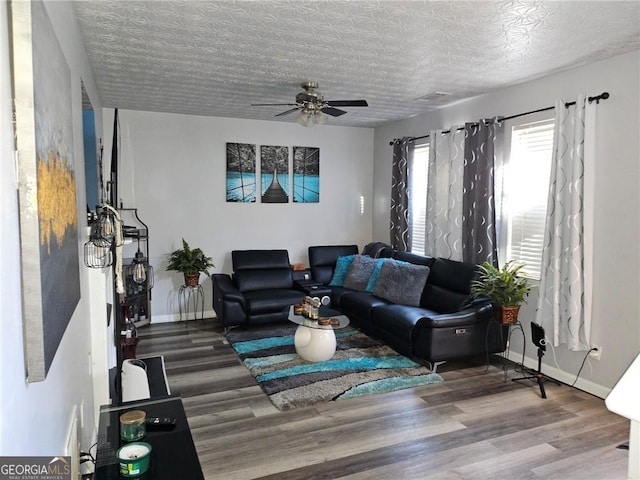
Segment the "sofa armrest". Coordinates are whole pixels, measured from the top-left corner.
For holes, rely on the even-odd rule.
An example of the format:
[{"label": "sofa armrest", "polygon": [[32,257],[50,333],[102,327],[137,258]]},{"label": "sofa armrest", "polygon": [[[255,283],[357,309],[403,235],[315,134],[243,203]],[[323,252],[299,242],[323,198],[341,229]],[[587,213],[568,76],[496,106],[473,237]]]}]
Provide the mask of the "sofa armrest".
[{"label": "sofa armrest", "polygon": [[224,327],[245,325],[248,320],[245,296],[239,291],[229,275],[223,274],[212,274],[213,290],[213,308],[218,318]]},{"label": "sofa armrest", "polygon": [[230,276],[226,274],[213,274],[212,278],[214,294],[214,299],[217,297],[225,300],[226,301],[236,301],[242,304],[244,309],[245,303],[245,297],[238,289],[233,282]]},{"label": "sofa armrest", "polygon": [[494,315],[493,307],[490,303],[478,302],[467,307],[457,312],[452,313],[440,314],[422,318],[417,322],[416,326],[420,328],[448,328],[472,324],[489,321]]}]

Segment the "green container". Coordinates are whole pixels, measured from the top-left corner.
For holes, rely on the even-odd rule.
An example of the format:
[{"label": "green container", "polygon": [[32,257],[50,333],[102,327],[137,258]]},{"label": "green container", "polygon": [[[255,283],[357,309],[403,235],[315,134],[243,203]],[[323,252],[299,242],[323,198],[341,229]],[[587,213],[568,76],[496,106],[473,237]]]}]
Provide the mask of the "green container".
[{"label": "green container", "polygon": [[121,447],[117,452],[117,456],[119,460],[120,470],[120,474],[125,477],[136,477],[143,474],[148,470],[150,462],[152,449],[151,445],[145,442],[133,442]]},{"label": "green container", "polygon": [[141,410],[133,410],[125,413],[120,416],[121,432],[121,439],[130,442],[140,440],[146,435],[146,426],[145,422],[146,418],[146,413]]}]

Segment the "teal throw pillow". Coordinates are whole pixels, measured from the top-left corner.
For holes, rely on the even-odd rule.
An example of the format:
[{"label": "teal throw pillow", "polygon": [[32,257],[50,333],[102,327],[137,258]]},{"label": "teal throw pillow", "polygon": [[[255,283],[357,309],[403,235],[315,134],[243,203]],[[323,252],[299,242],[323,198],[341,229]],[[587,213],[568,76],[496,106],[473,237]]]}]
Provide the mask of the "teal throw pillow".
[{"label": "teal throw pillow", "polygon": [[344,286],[345,277],[355,257],[355,253],[354,255],[342,256],[337,258],[333,276],[331,280],[328,285],[331,286]]},{"label": "teal throw pillow", "polygon": [[389,261],[393,261],[386,258],[378,258],[377,262],[365,288],[365,291],[370,292],[374,292],[375,285],[381,270],[384,262]]}]

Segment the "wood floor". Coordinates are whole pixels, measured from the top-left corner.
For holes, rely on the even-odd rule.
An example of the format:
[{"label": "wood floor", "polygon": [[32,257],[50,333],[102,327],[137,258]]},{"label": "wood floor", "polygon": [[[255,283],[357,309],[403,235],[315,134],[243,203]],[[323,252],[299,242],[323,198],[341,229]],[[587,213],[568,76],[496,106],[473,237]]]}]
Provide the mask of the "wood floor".
[{"label": "wood floor", "polygon": [[[606,480],[627,478],[628,451],[615,447],[628,439],[629,421],[608,412],[602,400],[568,386],[547,385],[547,399],[541,399],[537,386],[532,383],[504,382],[502,367],[464,364],[445,364],[438,369],[445,381],[441,384],[335,402],[284,412],[273,407],[226,341],[215,321],[155,324],[140,329],[138,356],[164,355],[171,392],[182,397],[205,478],[209,480],[275,479],[279,480],[344,479],[354,480],[459,479],[519,479]],[[510,370],[510,377],[520,375]]]}]

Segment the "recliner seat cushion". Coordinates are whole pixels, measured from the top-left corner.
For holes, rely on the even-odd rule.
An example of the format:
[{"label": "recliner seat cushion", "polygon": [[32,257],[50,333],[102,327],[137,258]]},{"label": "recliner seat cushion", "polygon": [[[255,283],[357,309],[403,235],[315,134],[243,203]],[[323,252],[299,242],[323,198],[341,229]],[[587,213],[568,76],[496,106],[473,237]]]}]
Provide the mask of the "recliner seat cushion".
[{"label": "recliner seat cushion", "polygon": [[246,292],[245,297],[247,309],[250,315],[264,314],[286,309],[287,307],[301,302],[304,298],[304,293],[296,290],[278,289],[268,289],[264,290]]},{"label": "recliner seat cushion", "polygon": [[351,318],[351,317],[355,317],[359,319],[365,319],[370,318],[372,310],[377,307],[385,305],[389,305],[387,301],[376,296],[371,293],[367,292],[351,291],[343,295],[340,300],[340,307],[342,312]]}]

